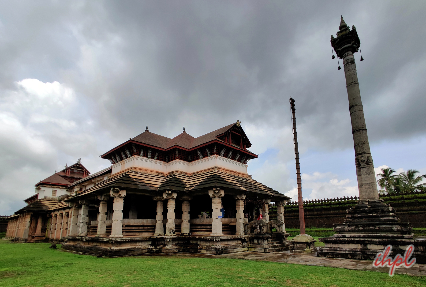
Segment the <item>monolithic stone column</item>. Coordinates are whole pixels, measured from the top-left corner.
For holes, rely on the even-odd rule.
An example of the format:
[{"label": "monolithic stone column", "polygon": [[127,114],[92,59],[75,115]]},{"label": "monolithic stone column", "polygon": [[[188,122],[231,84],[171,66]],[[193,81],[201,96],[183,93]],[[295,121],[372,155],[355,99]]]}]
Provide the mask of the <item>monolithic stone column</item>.
[{"label": "monolithic stone column", "polygon": [[70,217],[69,235],[70,236],[77,236],[79,233],[79,217],[78,219],[79,212],[79,208],[78,208],[76,203],[72,203],[72,207]]},{"label": "monolithic stone column", "polygon": [[41,233],[43,224],[43,219],[42,215],[39,215],[38,218],[36,230],[35,236],[42,236],[42,231]]},{"label": "monolithic stone column", "polygon": [[222,234],[222,219],[221,221],[222,214],[220,210],[222,205],[222,203],[221,199],[224,195],[224,191],[219,188],[214,188],[211,190],[209,190],[209,195],[212,199],[212,231],[211,235],[214,236],[221,236]]},{"label": "monolithic stone column", "polygon": [[269,222],[269,203],[272,201],[269,199],[265,199],[264,202],[263,214],[263,218],[265,222]]},{"label": "monolithic stone column", "polygon": [[88,215],[89,209],[88,201],[84,200],[80,200],[80,202],[79,202],[81,205],[79,216],[79,236],[87,236],[88,232],[88,223],[89,219]]},{"label": "monolithic stone column", "polygon": [[175,235],[175,200],[177,196],[177,193],[171,191],[167,191],[163,193],[163,197],[168,200],[167,205],[167,213],[166,232],[166,236],[171,236]]},{"label": "monolithic stone column", "polygon": [[63,222],[62,227],[61,238],[65,237],[67,236],[69,216],[69,212],[65,211],[64,210],[63,217]]},{"label": "monolithic stone column", "polygon": [[56,225],[57,217],[56,213],[52,213],[52,218],[50,228],[50,234],[49,238],[52,239],[54,239]]},{"label": "monolithic stone column", "polygon": [[62,227],[62,220],[63,216],[62,212],[59,212],[58,214],[56,223],[55,228],[55,234],[54,238],[56,239],[60,239],[61,225]]},{"label": "monolithic stone column", "polygon": [[358,51],[360,42],[354,25],[351,31],[341,17],[340,29],[335,39],[332,35],[331,43],[338,57],[343,59],[344,68],[349,105],[355,153],[355,161],[360,200],[378,200],[378,193],[374,169],[373,160],[371,155],[365,120],[361,98],[355,62],[353,53]]},{"label": "monolithic stone column", "polygon": [[246,195],[242,194],[241,195],[237,195],[235,196],[236,202],[236,235],[244,235],[244,201],[246,197]]},{"label": "monolithic stone column", "polygon": [[162,196],[157,196],[159,197],[154,197],[154,201],[157,201],[156,220],[156,224],[154,236],[162,236],[164,235],[163,216],[163,203],[164,197]]},{"label": "monolithic stone column", "polygon": [[284,214],[284,207],[285,201],[278,201],[277,203],[276,201],[277,211],[277,216],[278,232],[282,232],[285,233],[285,229]]},{"label": "monolithic stone column", "polygon": [[23,230],[22,237],[23,239],[27,240],[29,235],[29,230],[31,223],[31,214],[26,214],[24,218],[23,226]]},{"label": "monolithic stone column", "polygon": [[189,235],[190,233],[190,203],[191,197],[189,196],[183,196],[182,199],[182,215],[181,234],[184,235]]},{"label": "monolithic stone column", "polygon": [[100,201],[99,208],[98,219],[97,236],[105,236],[106,234],[106,228],[107,208],[107,201],[109,197],[107,194],[98,196],[98,198]]},{"label": "monolithic stone column", "polygon": [[112,229],[110,237],[123,237],[122,232],[123,210],[124,202],[124,198],[126,195],[126,190],[121,190],[117,188],[112,188],[110,192],[110,196],[114,198],[113,207],[113,216]]}]

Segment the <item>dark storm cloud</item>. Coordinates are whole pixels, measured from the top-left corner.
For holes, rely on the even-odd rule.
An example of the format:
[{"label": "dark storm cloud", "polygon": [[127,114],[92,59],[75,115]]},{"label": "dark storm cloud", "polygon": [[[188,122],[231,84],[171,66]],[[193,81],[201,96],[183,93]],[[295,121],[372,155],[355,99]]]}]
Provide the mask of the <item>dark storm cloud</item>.
[{"label": "dark storm cloud", "polygon": [[[0,99],[11,104],[1,106],[0,119],[7,128],[0,135],[2,149],[1,166],[11,166],[14,170],[1,169],[0,181],[14,189],[28,189],[7,178],[19,178],[16,167],[26,166],[28,177],[34,176],[34,183],[39,180],[41,170],[55,168],[80,157],[86,158],[89,169],[95,172],[105,164],[97,156],[143,131],[148,124],[152,132],[172,137],[180,133],[184,125],[188,133],[197,136],[241,119],[245,128],[252,130],[251,140],[263,147],[253,147],[263,152],[269,149],[279,149],[279,155],[267,163],[263,178],[280,178],[280,174],[272,172],[277,169],[288,178],[285,164],[292,159],[291,122],[288,99],[295,97],[301,153],[311,150],[326,151],[351,149],[353,145],[343,70],[337,71],[337,60],[331,60],[330,35],[337,33],[341,13],[349,26],[356,25],[361,40],[364,62],[358,62],[360,53],[356,54],[358,73],[370,139],[372,143],[387,140],[400,140],[425,134],[424,108],[426,104],[424,75],[426,66],[424,18],[425,2],[368,1],[345,3],[338,1],[308,1],[304,2],[262,1],[129,1],[14,2],[0,4]],[[43,83],[60,82],[59,101],[66,87],[73,90],[73,101],[62,106],[49,102],[49,97],[39,98],[16,87],[16,82],[28,78],[37,79]]]}]

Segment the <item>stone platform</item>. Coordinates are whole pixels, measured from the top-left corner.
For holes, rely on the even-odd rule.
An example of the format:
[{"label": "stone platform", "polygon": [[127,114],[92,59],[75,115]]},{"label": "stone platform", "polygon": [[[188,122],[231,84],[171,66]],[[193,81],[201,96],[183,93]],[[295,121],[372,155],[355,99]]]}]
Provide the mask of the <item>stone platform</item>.
[{"label": "stone platform", "polygon": [[403,255],[407,247],[412,244],[415,245],[415,252],[413,256],[420,262],[426,263],[425,245],[426,241],[422,241],[414,240],[411,228],[408,223],[401,223],[395,214],[393,208],[387,205],[381,200],[375,200],[373,201],[361,201],[355,206],[347,211],[345,222],[334,227],[335,235],[325,238],[320,238],[320,241],[325,242],[325,247],[318,248],[318,255],[331,258],[374,259],[377,253],[385,249],[387,245],[392,245],[392,253],[389,255],[393,257],[397,254]]}]

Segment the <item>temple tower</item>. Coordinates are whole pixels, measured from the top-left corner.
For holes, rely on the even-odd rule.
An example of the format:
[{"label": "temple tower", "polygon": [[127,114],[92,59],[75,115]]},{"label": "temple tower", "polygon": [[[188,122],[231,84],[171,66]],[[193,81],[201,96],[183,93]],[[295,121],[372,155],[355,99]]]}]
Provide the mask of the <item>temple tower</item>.
[{"label": "temple tower", "polygon": [[349,104],[349,109],[350,113],[355,154],[355,161],[360,200],[377,200],[379,199],[373,162],[370,149],[365,121],[358,80],[356,66],[353,54],[359,50],[360,42],[355,26],[353,26],[351,31],[341,16],[341,20],[337,37],[331,36],[331,44],[338,57],[343,60]]}]

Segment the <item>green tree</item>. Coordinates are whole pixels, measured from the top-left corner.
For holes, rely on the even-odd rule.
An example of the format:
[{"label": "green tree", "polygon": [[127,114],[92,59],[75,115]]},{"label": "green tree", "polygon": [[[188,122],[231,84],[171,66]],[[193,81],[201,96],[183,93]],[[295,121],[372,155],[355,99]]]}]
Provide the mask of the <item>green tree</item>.
[{"label": "green tree", "polygon": [[416,192],[417,191],[424,190],[425,185],[421,183],[425,177],[426,179],[426,175],[422,175],[416,176],[420,172],[419,171],[411,169],[404,173],[403,172],[399,174],[398,178],[400,178],[401,188],[401,192],[404,193]]},{"label": "green tree", "polygon": [[395,193],[395,187],[394,185],[395,175],[392,174],[396,171],[391,168],[382,168],[382,173],[377,175],[380,177],[377,181],[379,186],[382,188],[379,192],[382,194],[390,194]]}]

